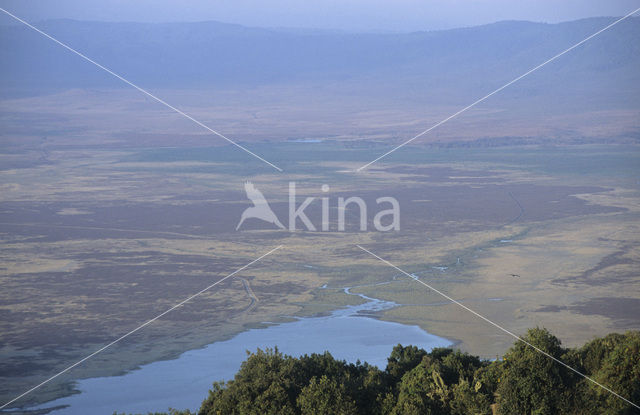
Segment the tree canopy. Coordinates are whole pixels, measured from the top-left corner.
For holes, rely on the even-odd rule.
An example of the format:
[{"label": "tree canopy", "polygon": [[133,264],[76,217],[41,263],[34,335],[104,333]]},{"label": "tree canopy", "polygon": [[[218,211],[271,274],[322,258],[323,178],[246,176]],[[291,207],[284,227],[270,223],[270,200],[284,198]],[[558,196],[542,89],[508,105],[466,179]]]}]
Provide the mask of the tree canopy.
[{"label": "tree canopy", "polygon": [[[276,348],[251,352],[232,381],[214,384],[196,415],[240,414],[327,414],[350,415],[366,414],[503,415],[608,414],[623,415],[640,413],[635,407],[551,358],[557,359],[634,403],[640,403],[640,332],[632,331],[625,334],[612,334],[589,342],[579,348],[563,348],[559,339],[545,329],[533,328],[514,344],[500,360],[488,361],[450,348],[436,348],[428,352],[415,346],[397,345],[392,351],[385,370],[363,363],[351,363],[334,359],[328,352],[295,357],[284,355]],[[195,415],[187,411],[172,410],[171,415]]]}]

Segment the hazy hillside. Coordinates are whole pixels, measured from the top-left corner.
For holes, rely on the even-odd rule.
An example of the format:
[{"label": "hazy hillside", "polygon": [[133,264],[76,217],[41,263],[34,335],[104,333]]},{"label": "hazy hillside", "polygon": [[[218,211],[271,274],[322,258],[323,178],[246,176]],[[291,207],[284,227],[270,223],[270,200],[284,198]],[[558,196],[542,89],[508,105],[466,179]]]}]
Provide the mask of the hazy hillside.
[{"label": "hazy hillside", "polygon": [[[442,31],[401,34],[357,34],[251,28],[215,22],[158,24],[86,22],[63,20],[40,22],[37,26],[123,76],[228,133],[248,141],[288,140],[303,137],[391,141],[404,140],[497,88],[612,22],[613,18],[594,18],[558,24],[507,21],[483,26]],[[485,139],[480,145],[513,144],[524,141],[581,142],[637,141],[639,135],[638,114],[640,107],[640,17],[626,20],[508,88],[434,133],[427,139],[446,142]],[[155,144],[161,136],[171,137],[191,131],[148,104],[140,93],[25,26],[0,26],[0,92],[5,109],[5,133],[39,140],[42,135],[73,139],[56,131],[78,131],[101,142],[119,137],[138,137],[142,126]],[[61,125],[51,129],[51,119],[59,120]],[[189,141],[202,144],[202,137]],[[130,109],[118,112],[122,105]]]},{"label": "hazy hillside", "polygon": [[[608,24],[612,18],[593,18],[560,24],[545,24],[511,21],[476,27],[442,31],[405,34],[373,34],[303,33],[252,28],[214,22],[156,24],[83,22],[68,20],[57,20],[38,23],[38,27],[135,82],[154,87],[170,87],[236,85],[254,85],[295,81],[328,80],[367,82],[392,86],[404,83],[422,90],[442,89],[453,95],[457,89],[481,86],[488,88],[501,84]],[[617,97],[632,100],[637,96],[640,62],[640,19],[634,18],[622,23],[554,63],[553,70],[540,71],[530,82],[527,96],[561,78],[566,88],[600,93],[614,88]],[[23,26],[2,26],[0,30],[0,58],[3,63],[0,74],[3,89],[103,86],[117,86],[119,82],[40,35]]]}]

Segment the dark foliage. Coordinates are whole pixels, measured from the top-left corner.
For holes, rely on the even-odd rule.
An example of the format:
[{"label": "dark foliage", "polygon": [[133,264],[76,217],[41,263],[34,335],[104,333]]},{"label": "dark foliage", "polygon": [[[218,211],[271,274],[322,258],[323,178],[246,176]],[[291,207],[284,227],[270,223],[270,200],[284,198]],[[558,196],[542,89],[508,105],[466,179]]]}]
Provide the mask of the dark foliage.
[{"label": "dark foliage", "polygon": [[[640,332],[613,334],[592,341],[577,349],[562,348],[560,340],[544,329],[536,328],[531,330],[507,352],[502,360],[488,361],[453,349],[437,348],[427,352],[414,346],[397,345],[393,350],[384,371],[364,363],[352,364],[334,359],[329,353],[307,355],[295,358],[270,349],[250,354],[233,380],[226,383],[215,383],[197,415],[232,414],[336,414],[345,415],[368,414],[453,414],[457,415],[532,414],[616,414],[621,415],[639,413],[632,405],[554,360],[550,356],[563,362],[632,402],[640,403]],[[190,413],[173,411],[177,415]]]}]

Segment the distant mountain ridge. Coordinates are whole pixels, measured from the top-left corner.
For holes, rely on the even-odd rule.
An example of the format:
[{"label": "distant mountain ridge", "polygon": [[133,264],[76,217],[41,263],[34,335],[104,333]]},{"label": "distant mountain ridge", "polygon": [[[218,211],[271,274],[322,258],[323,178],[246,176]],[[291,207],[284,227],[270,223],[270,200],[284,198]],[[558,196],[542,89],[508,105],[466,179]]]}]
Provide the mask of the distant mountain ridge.
[{"label": "distant mountain ridge", "polygon": [[[254,85],[288,82],[325,81],[385,82],[391,85],[405,82],[429,89],[450,83],[449,88],[472,85],[475,81],[497,86],[507,78],[516,76],[612,22],[614,18],[602,17],[555,24],[509,21],[474,27],[402,34],[307,33],[303,31],[255,28],[216,22],[182,23],[119,23],[55,20],[40,22],[36,26],[107,67],[135,82],[154,87],[171,87]],[[3,88],[60,88],[121,86],[120,82],[27,27],[12,25],[0,27],[0,75]],[[602,87],[607,90],[613,80],[637,84],[640,62],[640,18],[629,18],[568,54],[550,70],[537,78],[542,86],[549,76],[566,78],[568,84],[578,84],[582,88]]]}]

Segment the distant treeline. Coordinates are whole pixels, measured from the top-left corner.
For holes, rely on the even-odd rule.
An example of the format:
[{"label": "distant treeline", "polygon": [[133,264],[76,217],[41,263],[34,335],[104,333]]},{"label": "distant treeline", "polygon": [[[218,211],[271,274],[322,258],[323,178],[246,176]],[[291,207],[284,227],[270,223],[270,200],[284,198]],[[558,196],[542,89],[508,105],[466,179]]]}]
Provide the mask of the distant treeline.
[{"label": "distant treeline", "polygon": [[[386,369],[382,370],[366,363],[350,363],[334,359],[328,352],[295,358],[270,349],[250,354],[232,381],[214,384],[197,415],[228,414],[342,414],[490,414],[640,414],[635,407],[522,342],[518,340],[501,360],[489,361],[450,348],[437,348],[429,352],[414,346],[397,345],[390,355]],[[640,331],[631,331],[623,334],[612,334],[589,342],[580,348],[562,348],[560,340],[544,329],[529,329],[523,339],[632,402],[640,404]],[[170,410],[171,415],[190,415],[189,411]]]}]

